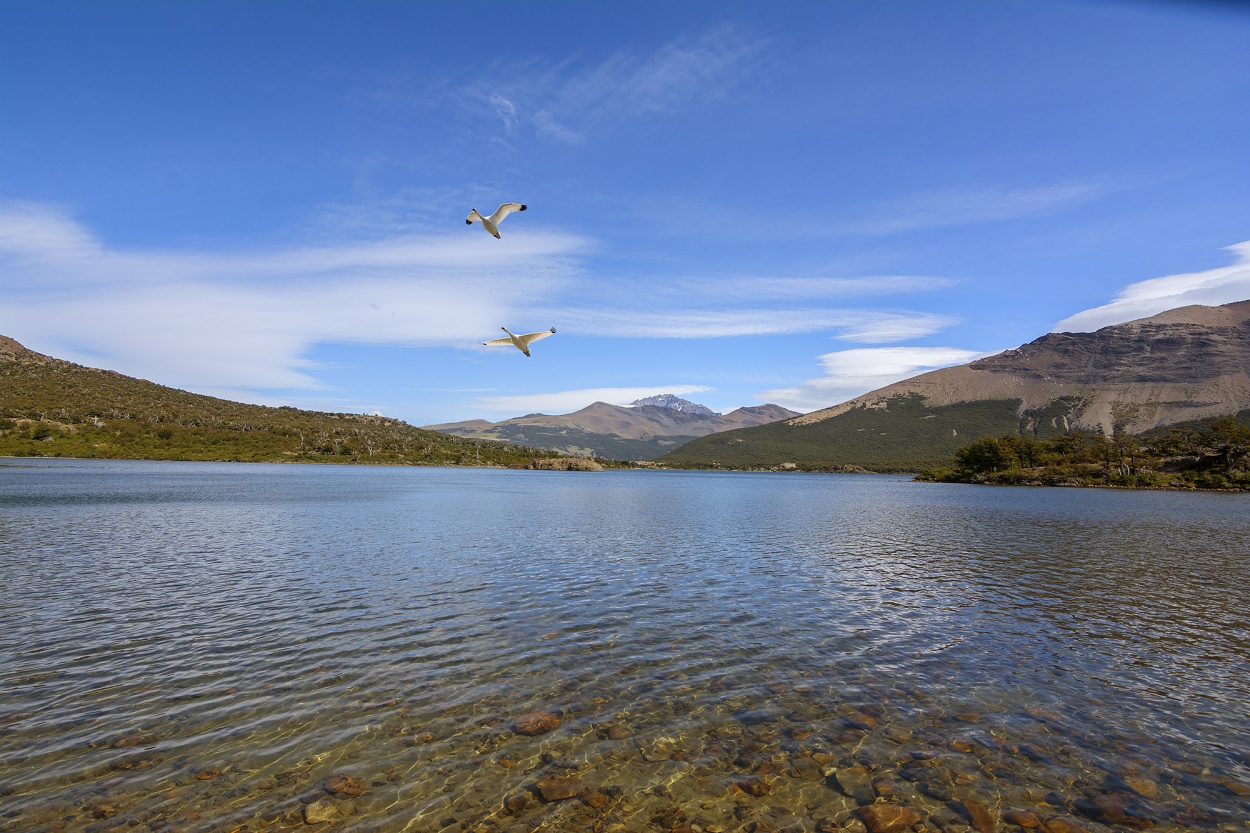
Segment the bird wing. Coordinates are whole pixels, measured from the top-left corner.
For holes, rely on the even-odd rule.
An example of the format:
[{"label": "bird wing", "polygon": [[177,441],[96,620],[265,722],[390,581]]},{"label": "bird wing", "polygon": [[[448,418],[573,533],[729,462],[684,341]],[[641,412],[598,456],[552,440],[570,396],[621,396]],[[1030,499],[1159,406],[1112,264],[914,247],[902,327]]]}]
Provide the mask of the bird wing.
[{"label": "bird wing", "polygon": [[527,346],[534,341],[540,340],[554,334],[555,332],[554,328],[547,330],[518,336],[518,339]]},{"label": "bird wing", "polygon": [[499,345],[510,345],[513,343],[511,338],[501,338],[481,343],[484,345],[490,346]]},{"label": "bird wing", "polygon": [[507,216],[518,211],[522,211],[527,210],[527,206],[519,203],[506,203],[500,205],[498,209],[489,218],[492,223],[497,225],[500,222]]},{"label": "bird wing", "polygon": [[472,210],[466,217],[466,224],[471,224],[474,222],[478,222],[482,219],[480,215],[476,210]]}]

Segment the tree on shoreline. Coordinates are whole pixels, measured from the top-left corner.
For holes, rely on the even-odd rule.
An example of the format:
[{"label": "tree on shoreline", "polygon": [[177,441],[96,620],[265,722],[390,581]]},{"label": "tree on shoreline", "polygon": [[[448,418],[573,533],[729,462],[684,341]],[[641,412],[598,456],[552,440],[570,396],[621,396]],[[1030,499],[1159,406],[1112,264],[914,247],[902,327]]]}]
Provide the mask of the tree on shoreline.
[{"label": "tree on shoreline", "polygon": [[1044,440],[1018,435],[983,438],[956,451],[953,469],[927,471],[921,478],[951,482],[1033,483],[1062,482],[1077,485],[1112,485],[1145,487],[1184,486],[1207,488],[1250,488],[1250,473],[1245,470],[1250,458],[1250,429],[1232,416],[1206,420],[1196,426],[1184,425],[1145,435],[1120,434],[1115,436],[1076,432]]}]

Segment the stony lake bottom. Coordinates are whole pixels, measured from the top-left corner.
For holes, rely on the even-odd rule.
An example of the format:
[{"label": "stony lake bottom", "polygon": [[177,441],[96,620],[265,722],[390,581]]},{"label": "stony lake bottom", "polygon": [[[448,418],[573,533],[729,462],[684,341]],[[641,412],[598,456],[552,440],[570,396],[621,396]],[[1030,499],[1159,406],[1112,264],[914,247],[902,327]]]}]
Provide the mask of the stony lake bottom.
[{"label": "stony lake bottom", "polygon": [[1247,831],[1250,821],[1250,495],[983,487],[917,483],[891,476],[658,472],[553,473],[497,470],[0,460],[0,831],[558,831],[703,833],[842,830]]}]

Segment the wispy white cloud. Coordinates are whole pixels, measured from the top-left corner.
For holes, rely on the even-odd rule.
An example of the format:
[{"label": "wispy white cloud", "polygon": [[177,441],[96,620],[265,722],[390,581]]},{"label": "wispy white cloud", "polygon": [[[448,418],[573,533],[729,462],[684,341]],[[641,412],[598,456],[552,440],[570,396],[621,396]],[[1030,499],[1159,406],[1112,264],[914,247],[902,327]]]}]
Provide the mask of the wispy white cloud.
[{"label": "wispy white cloud", "polygon": [[638,399],[665,393],[670,393],[682,396],[709,391],[709,387],[697,385],[660,385],[662,386],[592,388],[564,391],[516,395],[505,395],[479,398],[472,403],[473,408],[482,411],[514,414],[529,413],[563,414],[578,410],[596,402],[603,402],[616,405],[626,405]]},{"label": "wispy white cloud", "polygon": [[894,199],[850,204],[843,199],[811,202],[798,206],[786,204],[768,205],[717,194],[699,195],[686,192],[658,192],[624,206],[612,206],[609,210],[657,233],[671,236],[764,241],[806,240],[863,236],[887,236],[931,229],[969,226],[1055,214],[1122,190],[1125,186],[1106,179],[1093,178],[1021,186],[1005,185],[976,188],[954,188],[913,193]]},{"label": "wispy white cloud", "polygon": [[[275,391],[319,388],[317,368],[308,358],[319,343],[474,347],[503,322],[556,323],[563,333],[593,337],[686,339],[783,335],[828,330],[838,339],[879,345],[930,335],[956,322],[951,317],[925,312],[804,306],[790,302],[943,285],[940,279],[895,276],[882,278],[726,279],[731,290],[708,305],[707,292],[680,291],[653,310],[639,309],[637,296],[588,308],[581,292],[576,307],[564,303],[571,288],[585,285],[582,258],[594,248],[591,241],[571,235],[519,228],[501,245],[484,235],[391,235],[372,240],[239,253],[115,248],[56,207],[25,203],[0,205],[0,329],[42,352],[201,392],[270,403]],[[756,288],[755,303],[743,305],[749,287]],[[769,302],[785,303],[783,309],[767,309]]]},{"label": "wispy white cloud", "polygon": [[[716,287],[719,297],[773,299],[856,298],[938,290],[954,286],[957,282],[953,279],[929,276],[896,275],[857,277],[745,277],[718,282]],[[706,285],[701,283],[698,290],[706,293]]]},{"label": "wispy white cloud", "polygon": [[1121,189],[1121,185],[1102,179],[1087,179],[1021,187],[997,187],[974,189],[950,189],[918,194],[869,208],[857,220],[832,223],[829,230],[842,234],[887,235],[922,229],[971,225],[1041,216],[1094,200]]},{"label": "wispy white cloud", "polygon": [[306,357],[317,342],[417,345],[471,345],[538,298],[550,296],[578,276],[577,255],[587,244],[578,237],[529,231],[511,235],[506,250],[487,237],[398,237],[370,242],[239,254],[114,250],[56,209],[26,204],[0,207],[0,331],[61,357],[199,391],[317,387]]},{"label": "wispy white cloud", "polygon": [[493,93],[488,100],[494,106],[496,114],[502,123],[506,132],[514,134],[518,125],[518,118],[517,109],[514,103],[499,93]]},{"label": "wispy white cloud", "polygon": [[553,139],[562,143],[572,145],[581,144],[583,136],[573,131],[556,121],[550,112],[542,109],[533,114],[532,121],[538,135]]},{"label": "wispy white cloud", "polygon": [[917,312],[883,312],[855,309],[694,309],[675,311],[608,311],[577,309],[566,309],[559,312],[569,330],[610,337],[643,338],[678,338],[682,339],[793,334],[833,329],[840,331],[838,338],[866,343],[886,343],[929,335],[956,323],[957,319],[937,314]]},{"label": "wispy white cloud", "polygon": [[762,401],[775,403],[805,413],[835,405],[889,384],[939,368],[968,362],[987,354],[958,348],[942,347],[886,347],[882,348],[859,348],[828,353],[820,357],[824,375],[807,380],[796,386],[763,391],[756,396]]},{"label": "wispy white cloud", "polygon": [[1236,256],[1233,264],[1204,271],[1171,275],[1130,284],[1122,289],[1111,303],[1078,313],[1061,321],[1051,329],[1055,332],[1076,332],[1091,331],[1107,326],[1154,315],[1172,308],[1196,304],[1217,305],[1250,299],[1250,240],[1225,248]]},{"label": "wispy white cloud", "polygon": [[528,123],[537,135],[571,145],[582,141],[586,132],[617,121],[644,118],[727,98],[759,65],[768,42],[747,36],[733,26],[723,25],[674,40],[648,53],[621,50],[593,64],[576,55],[551,64],[534,60],[496,61],[462,81],[444,80],[431,92],[435,99],[447,97],[478,102],[480,113],[497,121],[509,135]]}]

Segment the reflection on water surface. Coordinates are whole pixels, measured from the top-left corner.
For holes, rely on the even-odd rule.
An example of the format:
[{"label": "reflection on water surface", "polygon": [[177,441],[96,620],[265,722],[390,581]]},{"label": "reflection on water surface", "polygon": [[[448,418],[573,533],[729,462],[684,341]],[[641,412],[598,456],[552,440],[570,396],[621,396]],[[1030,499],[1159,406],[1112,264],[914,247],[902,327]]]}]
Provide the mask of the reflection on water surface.
[{"label": "reflection on water surface", "polygon": [[253,831],[313,825],[325,831],[809,831],[1021,829],[1037,822],[1058,830],[1245,830],[1250,814],[1250,498],[1244,495],[976,488],[878,476],[615,472],[592,474],[470,470],[4,460],[0,481],[0,831]]}]

